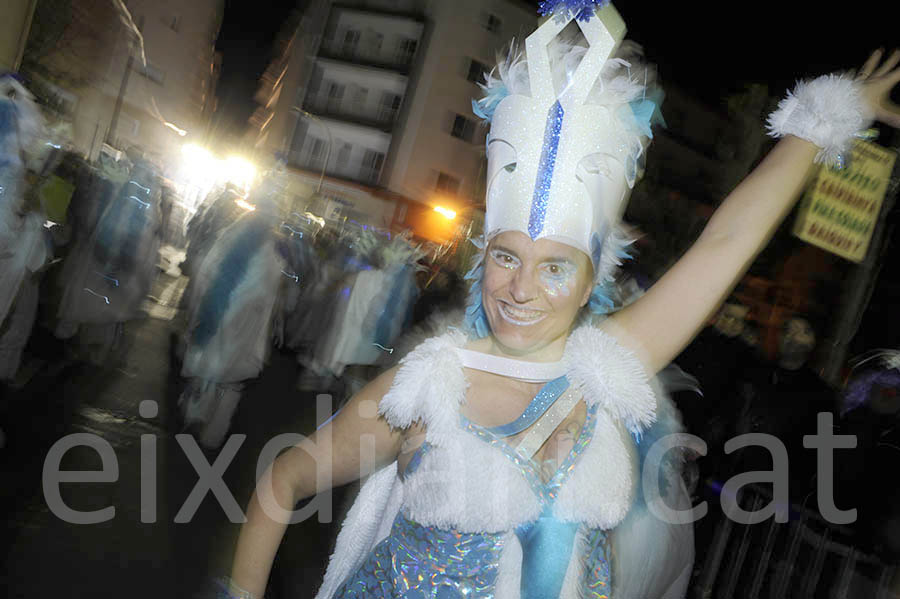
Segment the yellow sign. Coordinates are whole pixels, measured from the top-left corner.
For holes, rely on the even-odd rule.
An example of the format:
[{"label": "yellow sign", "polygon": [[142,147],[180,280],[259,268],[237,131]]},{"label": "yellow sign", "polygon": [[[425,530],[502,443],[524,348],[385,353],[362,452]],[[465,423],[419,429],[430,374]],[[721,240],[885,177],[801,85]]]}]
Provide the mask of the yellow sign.
[{"label": "yellow sign", "polygon": [[896,153],[873,143],[857,140],[852,149],[850,162],[844,169],[838,170],[820,167],[805,193],[793,231],[796,236],[807,242],[854,262],[860,262],[865,258],[878,217],[896,157]]}]

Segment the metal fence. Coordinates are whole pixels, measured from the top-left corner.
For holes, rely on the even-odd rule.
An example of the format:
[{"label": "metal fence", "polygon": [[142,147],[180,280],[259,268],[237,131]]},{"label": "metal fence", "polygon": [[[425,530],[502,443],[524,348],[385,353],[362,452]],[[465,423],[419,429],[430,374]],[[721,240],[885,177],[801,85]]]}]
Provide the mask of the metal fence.
[{"label": "metal fence", "polygon": [[[826,522],[815,512],[802,506],[792,505],[789,523],[778,523],[772,518],[755,525],[739,525],[719,511],[707,546],[698,548],[698,563],[690,594],[693,599],[776,599],[793,598],[854,599],[895,599],[900,597],[896,583],[897,565],[885,563],[875,556],[863,552],[854,547],[849,529]],[[739,503],[744,510],[757,511],[772,501],[771,493],[763,487],[749,485],[743,488]]]}]

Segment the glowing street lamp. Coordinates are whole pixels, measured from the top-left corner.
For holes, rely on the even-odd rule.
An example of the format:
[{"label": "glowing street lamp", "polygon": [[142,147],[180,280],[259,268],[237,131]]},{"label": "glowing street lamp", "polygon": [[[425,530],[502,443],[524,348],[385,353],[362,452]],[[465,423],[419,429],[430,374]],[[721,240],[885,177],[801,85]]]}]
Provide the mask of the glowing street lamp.
[{"label": "glowing street lamp", "polygon": [[449,220],[454,220],[458,214],[455,211],[445,207],[439,206],[435,206],[433,211],[437,212]]},{"label": "glowing street lamp", "polygon": [[256,206],[248,202],[242,198],[238,198],[234,201],[238,206],[247,211],[256,211]]},{"label": "glowing street lamp", "polygon": [[249,189],[252,185],[257,173],[256,167],[252,163],[245,159],[238,156],[231,156],[225,160],[222,166],[222,172],[223,176],[226,180],[239,186],[245,190]]}]

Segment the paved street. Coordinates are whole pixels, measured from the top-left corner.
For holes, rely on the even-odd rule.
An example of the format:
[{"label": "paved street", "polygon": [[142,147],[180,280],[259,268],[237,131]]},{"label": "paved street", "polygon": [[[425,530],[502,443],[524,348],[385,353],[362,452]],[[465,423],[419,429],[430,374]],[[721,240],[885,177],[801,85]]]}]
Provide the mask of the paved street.
[{"label": "paved street", "polygon": [[[161,275],[145,307],[149,317],[126,324],[124,349],[113,363],[102,368],[66,359],[65,347],[45,330],[36,329],[29,353],[38,370],[23,388],[6,390],[0,406],[0,423],[7,436],[0,460],[4,476],[0,497],[7,516],[3,538],[4,564],[0,580],[9,597],[117,597],[202,596],[208,592],[210,578],[226,572],[239,526],[230,523],[210,492],[188,524],[173,523],[199,477],[174,436],[181,432],[176,405],[181,386],[172,355],[175,310],[185,280]],[[276,351],[263,375],[247,387],[235,418],[233,433],[247,436],[223,478],[242,509],[253,490],[257,456],[267,440],[282,432],[309,432],[315,425],[315,393],[294,391],[298,370],[292,353]],[[67,524],[49,509],[42,487],[42,473],[49,450],[58,440],[72,433],[91,433],[107,441],[115,452],[119,475],[115,482],[60,483],[60,497],[71,509],[85,511],[115,506],[115,517],[100,524]],[[333,526],[310,521],[290,527],[272,577],[271,596],[312,597],[334,536]],[[141,437],[156,439],[156,472],[144,459],[145,481],[155,474],[158,498],[155,523],[141,523]],[[100,454],[82,445],[65,453],[60,470],[101,470]],[[335,492],[336,513],[345,500],[343,492]],[[217,456],[205,455],[211,464]]]}]

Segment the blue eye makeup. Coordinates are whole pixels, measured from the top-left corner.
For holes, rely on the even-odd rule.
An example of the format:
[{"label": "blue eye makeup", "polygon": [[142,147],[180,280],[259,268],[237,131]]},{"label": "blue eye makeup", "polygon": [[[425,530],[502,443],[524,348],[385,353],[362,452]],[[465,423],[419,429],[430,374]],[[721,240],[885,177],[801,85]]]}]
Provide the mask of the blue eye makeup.
[{"label": "blue eye makeup", "polygon": [[567,297],[570,295],[573,281],[574,282],[577,269],[574,265],[564,262],[553,262],[541,265],[540,270],[540,279],[547,294],[556,297],[561,295]]}]

